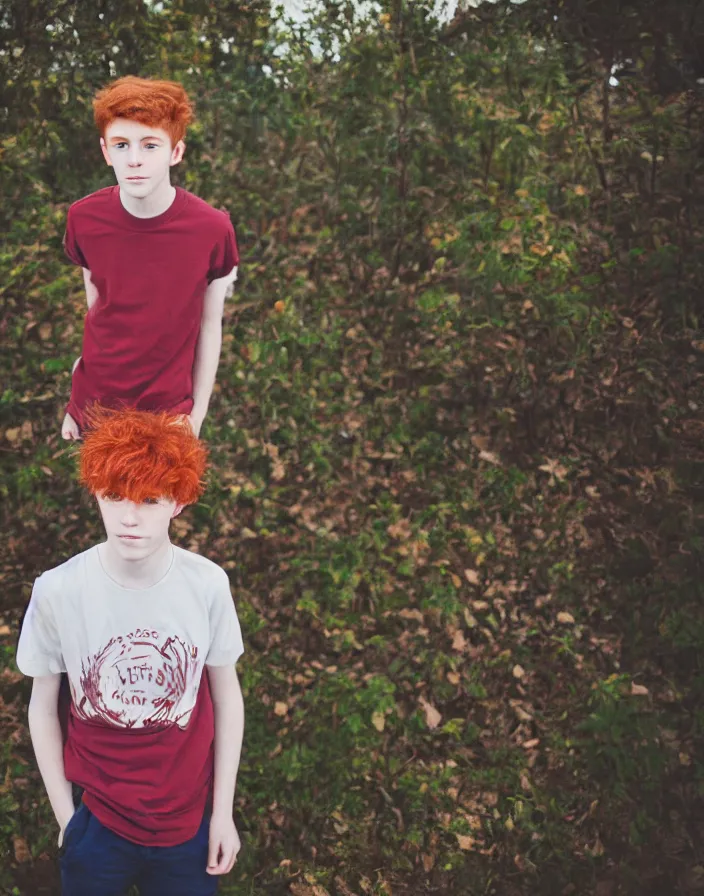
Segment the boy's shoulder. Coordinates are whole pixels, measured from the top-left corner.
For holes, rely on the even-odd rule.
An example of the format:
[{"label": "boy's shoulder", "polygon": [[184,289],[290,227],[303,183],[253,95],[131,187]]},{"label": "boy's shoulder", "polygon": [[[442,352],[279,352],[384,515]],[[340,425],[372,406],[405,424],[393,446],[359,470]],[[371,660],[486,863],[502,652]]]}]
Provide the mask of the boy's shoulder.
[{"label": "boy's shoulder", "polygon": [[73,202],[69,207],[69,215],[74,216],[84,211],[91,211],[97,208],[105,207],[110,205],[114,199],[115,192],[119,189],[115,184],[98,190]]},{"label": "boy's shoulder", "polygon": [[216,208],[201,198],[177,186],[177,191],[181,194],[184,200],[184,209],[186,214],[203,222],[208,222],[220,229],[226,229],[231,226],[229,213],[224,210]]},{"label": "boy's shoulder", "polygon": [[204,587],[208,588],[214,585],[227,583],[229,588],[229,578],[223,568],[213,561],[201,555],[173,544],[176,563],[181,574],[196,576]]},{"label": "boy's shoulder", "polygon": [[77,577],[84,574],[86,564],[90,562],[97,551],[97,545],[71,557],[57,566],[43,572],[37,579],[42,591],[50,593],[60,591],[69,583]]}]

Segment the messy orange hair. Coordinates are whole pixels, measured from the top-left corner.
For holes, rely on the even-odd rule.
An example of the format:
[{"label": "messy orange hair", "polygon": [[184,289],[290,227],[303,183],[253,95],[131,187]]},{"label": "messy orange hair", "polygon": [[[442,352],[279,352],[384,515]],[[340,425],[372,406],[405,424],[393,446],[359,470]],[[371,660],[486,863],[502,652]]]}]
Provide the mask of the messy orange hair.
[{"label": "messy orange hair", "polygon": [[98,409],[91,413],[90,429],[86,432],[80,452],[80,480],[95,495],[114,494],[137,503],[143,503],[146,499],[166,497],[180,504],[193,504],[202,492],[207,450],[194,434],[187,419],[164,412],[129,410],[114,411]]},{"label": "messy orange hair", "polygon": [[114,81],[98,92],[93,102],[94,119],[100,134],[104,137],[107,127],[117,118],[129,119],[150,126],[161,128],[169,134],[173,146],[185,136],[186,129],[193,117],[193,108],[184,89],[179,83],[171,81],[146,79],[133,76],[127,76]]}]

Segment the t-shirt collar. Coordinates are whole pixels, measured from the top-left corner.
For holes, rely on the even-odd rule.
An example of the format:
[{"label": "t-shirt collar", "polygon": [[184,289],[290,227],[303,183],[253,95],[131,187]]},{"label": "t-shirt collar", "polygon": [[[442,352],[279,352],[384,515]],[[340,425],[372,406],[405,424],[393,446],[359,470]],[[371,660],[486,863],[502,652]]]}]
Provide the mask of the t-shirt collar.
[{"label": "t-shirt collar", "polygon": [[169,220],[181,212],[187,201],[188,193],[180,187],[175,187],[176,193],[175,197],[170,207],[157,216],[146,218],[140,218],[133,215],[124,208],[120,199],[120,189],[117,185],[112,188],[111,200],[116,219],[125,229],[133,231],[146,232],[157,229]]}]

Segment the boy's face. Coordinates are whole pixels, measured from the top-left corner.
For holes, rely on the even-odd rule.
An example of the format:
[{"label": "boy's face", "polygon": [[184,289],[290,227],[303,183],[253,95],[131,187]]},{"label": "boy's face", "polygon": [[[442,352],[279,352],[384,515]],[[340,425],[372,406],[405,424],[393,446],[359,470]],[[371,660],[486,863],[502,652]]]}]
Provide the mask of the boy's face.
[{"label": "boy's face", "polygon": [[170,167],[175,165],[182,159],[186,146],[181,140],[172,148],[169,135],[162,129],[131,120],[118,118],[109,125],[101,141],[101,148],[107,164],[113,167],[119,187],[130,196],[139,199],[147,198],[165,186],[170,184]]},{"label": "boy's face", "polygon": [[184,507],[167,498],[154,499],[138,504],[118,496],[105,494],[96,497],[107,535],[107,541],[120,558],[130,561],[146,559],[153,554],[169,540],[169,523]]}]

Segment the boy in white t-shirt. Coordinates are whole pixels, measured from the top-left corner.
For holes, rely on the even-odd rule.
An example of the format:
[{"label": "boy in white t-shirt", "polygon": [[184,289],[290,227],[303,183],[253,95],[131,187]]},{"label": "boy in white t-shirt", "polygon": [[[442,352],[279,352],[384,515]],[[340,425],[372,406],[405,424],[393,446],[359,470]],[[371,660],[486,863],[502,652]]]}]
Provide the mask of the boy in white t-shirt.
[{"label": "boy in white t-shirt", "polygon": [[[60,829],[60,864],[64,896],[117,896],[136,883],[142,896],[210,896],[217,890],[217,876],[231,870],[241,843],[233,820],[233,800],[244,725],[243,699],[234,666],[244,649],[226,572],[209,560],[170,544],[169,521],[201,494],[206,452],[187,422],[172,415],[130,410],[109,413],[87,434],[81,450],[81,480],[97,499],[107,539],[37,578],[19,640],[17,663],[23,674],[34,677],[28,722],[39,768]],[[60,681],[66,672],[72,698],[64,744],[58,710]],[[74,809],[72,784],[84,792],[78,808]]]}]

